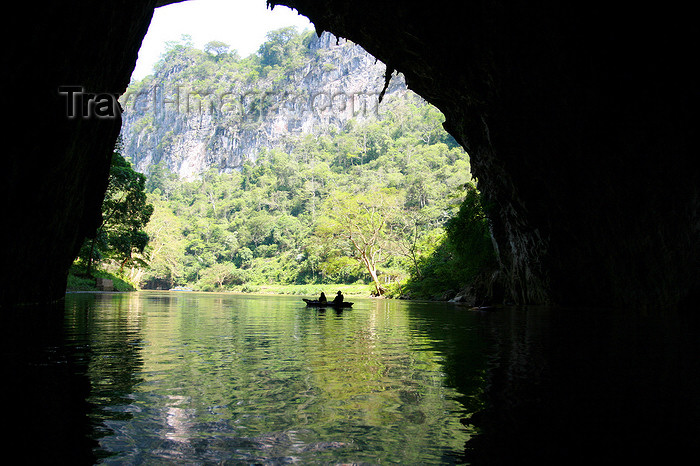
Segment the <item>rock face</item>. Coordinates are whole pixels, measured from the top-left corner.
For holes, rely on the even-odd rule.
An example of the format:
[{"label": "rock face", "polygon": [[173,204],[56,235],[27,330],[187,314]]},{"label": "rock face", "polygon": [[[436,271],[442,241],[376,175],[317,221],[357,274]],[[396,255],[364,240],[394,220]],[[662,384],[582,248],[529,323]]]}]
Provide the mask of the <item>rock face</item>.
[{"label": "rock face", "polygon": [[[111,93],[119,96],[125,90],[137,58],[141,41],[147,31],[155,3],[120,1],[99,5],[84,0],[67,4],[17,5],[10,25],[3,30],[6,44],[11,44],[7,57],[9,68],[3,75],[6,92],[1,96],[2,107],[9,117],[8,142],[3,151],[4,166],[0,178],[0,195],[7,207],[3,214],[2,239],[4,250],[0,272],[0,305],[44,303],[59,299],[65,294],[67,272],[85,237],[94,234],[101,221],[101,205],[106,187],[110,158],[121,123],[120,117],[84,117],[79,113],[69,119],[67,96],[58,93],[61,86],[80,86],[88,93]],[[41,51],[37,56],[28,50]]]},{"label": "rock face", "polygon": [[[692,63],[695,27],[688,6],[673,2],[646,9],[638,5],[622,10],[602,2],[516,2],[470,1],[459,4],[438,0],[431,3],[357,0],[283,0],[270,2],[289,6],[308,16],[319,31],[326,30],[359,44],[389,67],[403,72],[408,87],[439,108],[447,118],[445,126],[470,154],[473,171],[490,202],[490,215],[501,261],[501,281],[513,302],[654,306],[683,303],[699,296],[700,178],[693,141],[697,82]],[[13,23],[25,32],[21,37],[10,28],[9,85],[2,98],[3,109],[13,111],[1,192],[9,207],[5,223],[1,302],[8,303],[48,300],[62,296],[67,268],[84,237],[95,230],[107,172],[107,158],[119,129],[119,119],[66,118],[66,102],[56,91],[61,85],[79,85],[91,92],[123,93],[156,2],[92,2],[75,0],[50,6],[21,5]]]},{"label": "rock face", "polygon": [[[350,119],[361,120],[379,112],[379,96],[384,89],[386,66],[367,53],[362,47],[324,32],[320,37],[313,36],[308,46],[308,61],[285,75],[280,83],[270,76],[249,83],[217,81],[218,89],[202,89],[178,82],[175,74],[167,70],[157,73],[144,89],[128,90],[120,99],[124,108],[122,131],[125,155],[133,161],[137,170],[146,173],[151,165],[161,163],[185,179],[190,179],[211,168],[226,172],[239,168],[245,160],[252,160],[262,148],[289,148],[290,138],[299,135],[326,133],[334,128],[341,130]],[[400,74],[391,79],[384,95],[406,92],[405,82]]]}]

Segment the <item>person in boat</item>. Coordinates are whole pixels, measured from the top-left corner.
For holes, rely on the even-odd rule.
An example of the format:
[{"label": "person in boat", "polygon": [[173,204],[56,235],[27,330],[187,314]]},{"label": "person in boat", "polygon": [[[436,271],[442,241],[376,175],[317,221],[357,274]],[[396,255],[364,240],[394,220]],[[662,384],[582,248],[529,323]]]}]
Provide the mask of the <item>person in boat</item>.
[{"label": "person in boat", "polygon": [[326,303],[327,301],[327,300],[326,296],[324,292],[321,292],[321,294],[318,300],[321,303]]},{"label": "person in boat", "polygon": [[343,295],[342,295],[341,291],[338,291],[333,301],[333,303],[338,304],[342,303],[344,299]]}]

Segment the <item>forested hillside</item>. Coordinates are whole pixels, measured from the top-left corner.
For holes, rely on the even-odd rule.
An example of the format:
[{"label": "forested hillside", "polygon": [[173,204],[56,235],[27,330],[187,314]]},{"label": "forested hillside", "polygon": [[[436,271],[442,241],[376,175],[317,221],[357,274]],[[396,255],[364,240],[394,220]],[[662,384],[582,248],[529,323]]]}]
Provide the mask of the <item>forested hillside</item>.
[{"label": "forested hillside", "polygon": [[[202,290],[255,290],[264,285],[363,284],[367,294],[437,297],[447,290],[457,290],[492,260],[489,251],[472,266],[457,261],[466,242],[461,239],[458,221],[476,222],[470,241],[479,247],[490,246],[488,231],[471,177],[468,155],[442,128],[443,115],[405,87],[399,79],[377,103],[385,82],[381,71],[351,68],[368,64],[356,51],[342,53],[349,62],[332,52],[325,52],[314,37],[288,30],[272,31],[258,53],[242,60],[224,44],[212,43],[200,51],[188,43],[171,45],[153,76],[132,84],[131,96],[150,86],[209,89],[215,85],[238,89],[267,88],[273,100],[239,101],[238,113],[225,113],[226,102],[209,100],[206,112],[174,112],[158,123],[157,104],[133,117],[123,130],[124,152],[147,177],[146,190],[154,210],[146,230],[150,239],[144,257],[151,267],[135,270],[132,276],[147,288],[185,287]],[[295,76],[316,82],[326,93],[328,83],[372,82],[377,104],[375,111],[338,114],[296,111],[297,121],[289,116],[283,96],[292,94]],[[202,161],[196,170],[183,170],[181,147],[198,145]],[[183,143],[183,139],[192,138],[192,128],[200,128],[200,140]],[[340,69],[331,80],[320,78]],[[250,120],[250,109],[257,111],[257,118]],[[221,93],[206,91],[213,100]],[[303,92],[314,92],[310,83]],[[324,63],[323,57],[336,57]]]}]

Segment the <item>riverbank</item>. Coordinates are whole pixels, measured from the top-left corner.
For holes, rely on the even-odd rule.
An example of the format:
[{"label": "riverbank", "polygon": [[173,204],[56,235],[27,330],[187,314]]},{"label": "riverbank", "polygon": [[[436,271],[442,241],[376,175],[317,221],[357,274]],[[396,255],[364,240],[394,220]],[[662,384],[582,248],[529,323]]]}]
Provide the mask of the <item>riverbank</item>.
[{"label": "riverbank", "polygon": [[[211,292],[245,294],[280,295],[309,296],[319,296],[322,291],[327,297],[331,298],[340,290],[345,297],[352,297],[367,298],[372,296],[373,286],[365,284],[315,284],[293,285],[261,284],[249,284],[231,286],[224,289],[204,290],[188,286],[179,287],[173,291]],[[68,277],[67,292],[88,291],[105,291],[96,284],[98,279],[111,280],[113,285],[112,291],[128,292],[141,290],[146,291],[150,290],[140,288],[114,273],[103,271],[97,271],[89,277],[72,270]],[[465,297],[460,293],[449,290],[429,296],[423,296],[419,294],[405,295],[398,293],[389,293],[383,298],[392,299],[431,301],[445,301],[462,302],[466,301]]]},{"label": "riverbank", "polygon": [[292,295],[317,296],[323,291],[330,299],[340,290],[344,296],[370,297],[370,287],[366,285],[327,284],[301,285],[277,285],[267,284],[261,285],[248,284],[232,288],[230,291],[235,292],[261,294]]},{"label": "riverbank", "polygon": [[[316,296],[323,292],[329,297],[333,297],[340,290],[345,296],[364,297],[370,297],[371,290],[368,285],[360,284],[325,284],[303,285],[246,284],[214,291],[221,292],[252,294],[292,295]],[[91,277],[71,272],[68,277],[67,291],[71,292],[80,291],[103,291],[97,284],[98,279],[112,280],[114,291],[137,291],[141,289],[115,274],[103,271],[97,271]],[[187,287],[183,287],[191,291],[205,291]]]},{"label": "riverbank", "polygon": [[96,271],[89,276],[75,271],[71,270],[68,276],[66,292],[83,291],[104,291],[98,286],[97,282],[99,279],[104,280],[111,280],[113,291],[137,291],[138,288],[126,280],[113,273],[102,271]]}]

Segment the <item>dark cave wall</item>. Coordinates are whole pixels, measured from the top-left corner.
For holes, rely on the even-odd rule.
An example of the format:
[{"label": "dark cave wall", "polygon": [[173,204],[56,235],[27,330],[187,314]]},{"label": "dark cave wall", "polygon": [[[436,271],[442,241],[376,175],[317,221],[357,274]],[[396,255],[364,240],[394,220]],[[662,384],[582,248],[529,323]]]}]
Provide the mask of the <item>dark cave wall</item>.
[{"label": "dark cave wall", "polygon": [[60,298],[65,294],[67,271],[85,237],[93,235],[101,220],[101,205],[105,190],[111,154],[121,126],[121,118],[67,119],[67,99],[58,93],[59,86],[81,85],[86,92],[122,94],[128,84],[142,39],[146,32],[153,12],[153,2],[109,2],[73,1],[38,5],[28,2],[14,8],[9,22],[5,44],[10,44],[4,75],[5,86],[2,95],[2,108],[9,116],[0,186],[4,206],[2,235],[4,251],[0,279],[0,305],[43,303]]},{"label": "dark cave wall", "polygon": [[[495,2],[491,0],[462,2],[435,1],[428,3],[331,0],[279,0],[308,16],[318,28],[355,41],[392,68],[403,72],[410,87],[439,108],[447,116],[445,126],[470,153],[473,169],[488,203],[493,233],[499,246],[500,278],[508,299],[520,303],[645,305],[674,304],[689,299],[698,287],[699,173],[691,162],[691,142],[696,75],[691,69],[694,41],[689,11],[670,2],[661,9],[616,9],[601,2]],[[81,85],[88,91],[121,93],[126,87],[154,8],[157,0],[138,2],[97,2],[81,1],[38,7],[29,4],[20,6],[6,39],[10,46],[7,92],[2,95],[3,110],[12,111],[1,188],[7,207],[0,303],[48,301],[64,295],[66,271],[85,236],[92,234],[97,226],[111,150],[119,130],[120,119],[65,119],[65,101],[56,93],[59,85]]]}]

